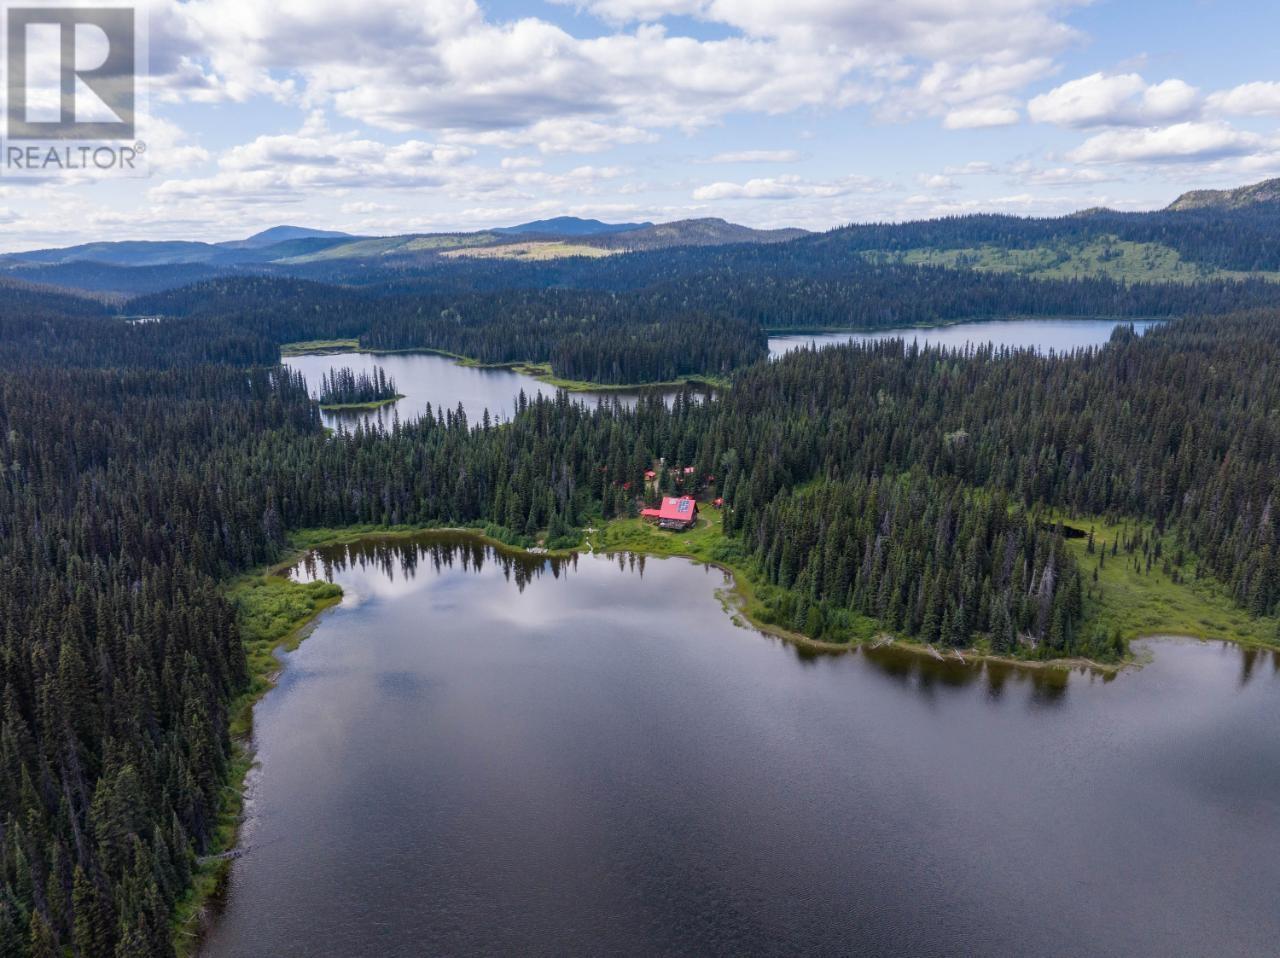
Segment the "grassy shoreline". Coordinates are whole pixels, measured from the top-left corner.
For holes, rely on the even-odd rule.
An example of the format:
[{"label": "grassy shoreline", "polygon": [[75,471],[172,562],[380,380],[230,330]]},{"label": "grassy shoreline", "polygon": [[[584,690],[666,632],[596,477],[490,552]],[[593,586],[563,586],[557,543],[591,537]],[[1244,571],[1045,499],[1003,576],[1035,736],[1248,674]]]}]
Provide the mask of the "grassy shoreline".
[{"label": "grassy shoreline", "polygon": [[258,621],[240,619],[247,660],[250,686],[232,702],[228,710],[233,745],[223,806],[219,810],[217,824],[209,849],[194,869],[191,888],[175,908],[172,925],[175,950],[179,958],[188,958],[198,951],[208,921],[210,904],[220,895],[234,859],[244,805],[246,779],[253,766],[252,730],[253,710],[258,701],[273,687],[283,666],[276,653],[295,650],[314,627],[321,613],[341,602],[342,590],[325,582],[304,584],[280,578],[278,566],[266,571],[237,577],[227,585],[227,593],[243,610],[246,597],[255,589],[270,592],[270,620],[261,618],[264,609],[258,608]]},{"label": "grassy shoreline", "polygon": [[375,410],[395,403],[404,398],[404,394],[397,394],[394,396],[384,399],[358,403],[320,403],[320,409],[326,411],[362,411]]},{"label": "grassy shoreline", "polygon": [[[1237,605],[1214,578],[1196,574],[1197,558],[1186,553],[1178,563],[1179,546],[1172,532],[1157,536],[1149,522],[1109,522],[1099,517],[1063,518],[1063,523],[1094,537],[1094,550],[1090,552],[1087,537],[1066,540],[1085,579],[1086,596],[1085,605],[1086,620],[1100,621],[1109,631],[1118,630],[1127,642],[1155,634],[1177,634],[1202,640],[1225,639],[1246,647],[1280,649],[1280,623],[1275,618],[1257,617]],[[1121,543],[1136,534],[1159,544],[1160,555],[1148,565],[1141,553],[1128,554]],[[1121,546],[1113,556],[1112,545]]]}]

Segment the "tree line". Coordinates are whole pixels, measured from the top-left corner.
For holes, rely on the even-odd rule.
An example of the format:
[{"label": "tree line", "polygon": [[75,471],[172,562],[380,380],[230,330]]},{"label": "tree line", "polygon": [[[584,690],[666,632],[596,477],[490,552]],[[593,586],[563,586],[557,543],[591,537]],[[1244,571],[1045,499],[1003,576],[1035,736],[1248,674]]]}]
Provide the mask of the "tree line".
[{"label": "tree line", "polygon": [[395,400],[399,395],[394,380],[388,376],[382,367],[376,367],[371,371],[362,371],[358,373],[349,367],[341,367],[322,374],[318,399],[321,406],[340,405],[355,405]]}]

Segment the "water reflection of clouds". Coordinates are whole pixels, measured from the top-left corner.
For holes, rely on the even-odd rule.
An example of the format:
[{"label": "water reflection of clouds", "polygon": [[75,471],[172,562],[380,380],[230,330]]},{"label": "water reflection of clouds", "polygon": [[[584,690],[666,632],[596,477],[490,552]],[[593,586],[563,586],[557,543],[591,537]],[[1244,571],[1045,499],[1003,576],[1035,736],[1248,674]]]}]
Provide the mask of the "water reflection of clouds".
[{"label": "water reflection of clouds", "polygon": [[[650,562],[698,568],[721,584],[728,579],[719,569],[685,560],[620,553],[576,556],[566,559],[502,552],[464,534],[441,532],[410,538],[374,538],[310,553],[292,572],[300,580],[328,579],[344,586],[344,608],[355,609],[368,601],[397,602],[429,592],[432,613],[451,615],[461,611],[472,576],[491,577],[494,587],[484,612],[487,625],[505,630],[550,633],[570,621],[590,620],[602,636],[627,626],[634,611],[619,608],[615,589],[618,576],[636,576],[642,580]],[[861,649],[856,652],[881,677],[912,692],[923,702],[937,704],[942,697],[980,687],[985,701],[996,707],[1008,702],[1013,690],[1028,709],[1060,708],[1071,684],[1102,685],[1116,681],[1116,674],[1088,669],[1030,668],[995,661],[940,659],[894,646]],[[1280,653],[1220,643],[1221,653],[1237,661],[1241,688],[1259,674],[1280,675]],[[559,580],[571,573],[581,587],[574,590],[572,604],[546,580]],[[808,667],[831,659],[786,644],[788,651]]]},{"label": "water reflection of clouds", "polygon": [[[797,334],[773,336],[769,340],[769,354],[773,359],[797,349],[855,342],[876,342],[901,338],[908,347],[914,343],[923,348],[929,346],[954,349],[992,345],[997,349],[1035,349],[1040,352],[1068,352],[1075,349],[1105,346],[1116,327],[1124,324],[1111,320],[1070,319],[1066,320],[995,320],[936,327],[914,327],[869,331],[856,331],[811,335]],[[1159,322],[1154,320],[1133,321],[1134,328],[1141,333]]]},{"label": "water reflection of clouds", "polygon": [[[505,369],[492,369],[463,366],[449,358],[432,353],[404,353],[386,354],[356,352],[285,357],[284,365],[303,374],[313,392],[324,374],[340,368],[350,368],[359,373],[381,368],[394,382],[403,399],[374,410],[321,411],[325,425],[336,430],[350,430],[361,424],[392,429],[396,422],[408,423],[428,413],[436,415],[462,407],[470,423],[479,425],[486,410],[494,422],[511,419],[521,393],[529,399],[554,396],[557,390],[528,375]],[[576,392],[569,394],[571,401],[592,407],[617,403],[625,409],[636,405],[641,392],[609,390],[600,392]]]}]

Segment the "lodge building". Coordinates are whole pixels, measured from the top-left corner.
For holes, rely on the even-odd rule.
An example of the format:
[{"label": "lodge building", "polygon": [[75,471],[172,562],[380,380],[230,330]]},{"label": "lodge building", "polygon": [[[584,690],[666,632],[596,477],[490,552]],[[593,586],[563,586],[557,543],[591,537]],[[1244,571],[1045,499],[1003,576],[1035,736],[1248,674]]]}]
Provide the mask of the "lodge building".
[{"label": "lodge building", "polygon": [[683,531],[693,527],[697,519],[698,508],[695,500],[688,496],[681,497],[664,497],[658,509],[642,509],[641,516],[647,520],[655,522],[661,528],[676,531]]}]

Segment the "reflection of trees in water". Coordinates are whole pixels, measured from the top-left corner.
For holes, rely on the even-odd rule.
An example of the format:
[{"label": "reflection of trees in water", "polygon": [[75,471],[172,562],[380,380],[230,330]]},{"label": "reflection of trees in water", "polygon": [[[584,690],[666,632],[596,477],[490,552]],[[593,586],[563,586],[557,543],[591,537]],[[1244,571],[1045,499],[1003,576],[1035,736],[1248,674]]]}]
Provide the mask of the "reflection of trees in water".
[{"label": "reflection of trees in water", "polygon": [[[1064,700],[1071,672],[1075,670],[1018,667],[1009,663],[985,660],[972,660],[963,663],[954,659],[939,660],[931,656],[892,646],[878,648],[866,647],[860,653],[879,672],[901,686],[912,689],[928,698],[935,698],[947,689],[963,689],[985,682],[988,698],[999,701],[1015,688],[1029,689],[1032,703],[1052,706]],[[1110,680],[1111,675],[1103,675],[1103,680]]]},{"label": "reflection of trees in water", "polygon": [[1260,666],[1265,667],[1266,663],[1270,661],[1272,674],[1280,674],[1280,651],[1249,647],[1241,647],[1239,651],[1241,656],[1241,672],[1239,684],[1241,688],[1248,684],[1255,674],[1255,670]]},{"label": "reflection of trees in water", "polygon": [[549,574],[556,578],[576,566],[578,557],[552,557],[505,551],[469,536],[453,533],[432,533],[408,538],[369,538],[352,543],[321,548],[310,553],[299,563],[306,577],[333,581],[335,575],[348,569],[375,570],[394,582],[398,574],[407,580],[414,579],[423,563],[436,574],[457,569],[470,573],[480,573],[490,564],[495,565],[508,581],[513,581],[521,591],[536,578]]},{"label": "reflection of trees in water", "polygon": [[[376,570],[393,582],[399,572],[407,581],[415,578],[421,563],[427,562],[434,573],[457,569],[478,574],[491,562],[521,591],[535,579],[548,574],[555,578],[577,568],[578,554],[560,558],[503,550],[463,533],[438,532],[399,538],[375,537],[313,550],[298,563],[304,578],[331,581],[345,569]],[[964,689],[984,681],[988,698],[998,702],[1013,688],[1028,688],[1033,705],[1053,706],[1063,702],[1072,673],[1108,684],[1118,678],[1115,672],[1096,673],[1084,666],[1067,669],[1022,667],[1001,661],[941,659],[890,645],[881,647],[864,646],[858,651],[880,674],[931,699],[945,689]],[[1280,674],[1280,651],[1243,646],[1221,641],[1223,651],[1234,651],[1241,659],[1240,688],[1249,683],[1270,662],[1272,674]],[[620,573],[643,576],[647,560],[644,554],[621,552],[611,555]],[[846,653],[792,646],[801,663],[811,664]]]},{"label": "reflection of trees in water", "polygon": [[[1071,668],[1028,668],[1000,661],[972,660],[964,664],[950,658],[941,660],[893,646],[879,648],[865,647],[860,652],[882,675],[930,697],[947,688],[966,688],[985,681],[988,698],[1000,700],[1013,688],[1029,688],[1031,704],[1053,706],[1063,701],[1073,673],[1081,680],[1111,683],[1120,678],[1117,672],[1096,672],[1083,665]],[[1270,665],[1271,674],[1280,675],[1280,651],[1239,645],[1224,641],[1219,643],[1224,653],[1238,655],[1241,663],[1239,686],[1243,687]],[[1160,654],[1157,646],[1153,654]]]}]

